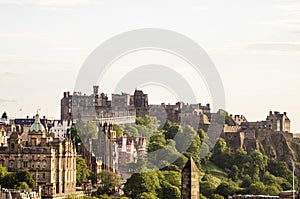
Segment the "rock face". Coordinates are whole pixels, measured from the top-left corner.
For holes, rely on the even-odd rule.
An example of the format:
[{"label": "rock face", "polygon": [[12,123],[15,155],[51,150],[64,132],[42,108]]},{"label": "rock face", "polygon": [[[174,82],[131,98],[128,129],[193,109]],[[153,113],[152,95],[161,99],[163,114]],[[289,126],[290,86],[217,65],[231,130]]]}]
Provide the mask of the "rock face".
[{"label": "rock face", "polygon": [[188,162],[186,164],[182,171],[182,181],[181,198],[184,199],[199,199],[200,197],[200,185],[199,181],[200,181],[199,175],[199,171],[195,163],[191,157]]},{"label": "rock face", "polygon": [[300,138],[294,138],[292,133],[285,132],[281,131],[275,131],[271,129],[247,129],[242,132],[232,132],[224,134],[224,132],[222,136],[225,140],[228,146],[233,150],[235,150],[240,147],[244,148],[249,154],[256,149],[260,150],[263,154],[267,155],[269,159],[274,159],[278,161],[283,161],[287,163],[290,169],[292,169],[292,162],[295,162],[296,168],[295,173],[299,180],[300,178]]}]

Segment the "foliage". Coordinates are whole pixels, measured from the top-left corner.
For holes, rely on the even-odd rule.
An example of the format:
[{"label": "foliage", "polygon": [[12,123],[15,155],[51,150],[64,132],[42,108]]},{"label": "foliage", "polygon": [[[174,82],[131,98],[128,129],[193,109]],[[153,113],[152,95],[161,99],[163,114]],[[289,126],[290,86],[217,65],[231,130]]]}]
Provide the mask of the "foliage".
[{"label": "foliage", "polygon": [[212,183],[207,181],[203,181],[201,182],[200,183],[200,193],[203,195],[208,198],[212,198],[212,197],[216,190],[216,186]]},{"label": "foliage", "polygon": [[79,135],[82,140],[95,139],[98,137],[98,128],[95,122],[91,121],[81,121],[80,123],[76,124],[76,128]]},{"label": "foliage", "polygon": [[98,196],[99,195],[106,194],[110,195],[114,193],[115,193],[116,188],[118,187],[121,180],[121,177],[117,174],[113,172],[105,170],[104,170],[99,174],[98,175],[99,181],[101,181],[102,186],[99,187],[97,191]]},{"label": "foliage", "polygon": [[24,170],[21,170],[15,173],[9,173],[4,170],[4,174],[1,178],[0,180],[1,182],[1,186],[5,188],[14,189],[18,189],[22,190],[26,189],[26,190],[30,189],[36,184],[31,175],[28,171]]},{"label": "foliage", "polygon": [[124,189],[125,195],[130,197],[132,198],[136,198],[138,195],[144,193],[142,192],[151,193],[155,195],[156,195],[156,191],[159,187],[160,188],[159,180],[158,176],[156,172],[150,172],[146,173],[135,173],[129,178],[125,184],[125,188]]},{"label": "foliage", "polygon": [[89,170],[86,164],[84,159],[80,157],[77,156],[76,159],[76,183],[77,185],[81,185],[83,181],[87,180],[89,176]]},{"label": "foliage", "polygon": [[113,130],[116,131],[116,137],[119,137],[123,135],[124,129],[119,125],[114,123],[113,126]]},{"label": "foliage", "polygon": [[236,194],[239,191],[230,183],[226,183],[224,182],[220,184],[216,189],[215,193],[216,193],[225,197]]},{"label": "foliage", "polygon": [[[134,173],[127,181],[125,185],[125,189],[124,189],[126,196],[134,198],[147,197],[151,198],[152,197],[164,198],[168,199],[168,198],[172,199],[181,198],[181,173],[173,171],[154,171],[146,173]],[[151,194],[149,195],[145,195],[145,193]]]}]

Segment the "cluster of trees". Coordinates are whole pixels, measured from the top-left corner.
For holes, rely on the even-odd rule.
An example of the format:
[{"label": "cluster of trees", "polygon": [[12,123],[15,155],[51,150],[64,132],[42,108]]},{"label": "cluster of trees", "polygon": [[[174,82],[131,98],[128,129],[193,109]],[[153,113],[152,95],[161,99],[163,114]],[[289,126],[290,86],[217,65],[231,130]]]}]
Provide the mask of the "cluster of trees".
[{"label": "cluster of trees", "polygon": [[[209,175],[209,170],[206,172],[201,182],[201,193],[208,198],[218,198],[220,195],[225,197],[229,195],[238,194],[255,194],[278,195],[282,191],[292,189],[293,175],[286,163],[273,160],[262,154],[259,150],[254,150],[250,155],[244,150],[240,148],[233,152],[227,146],[225,140],[220,137],[213,150],[210,161],[226,172],[228,176],[227,182],[223,182],[217,186],[207,180],[207,175]],[[298,183],[296,179],[296,188]]]},{"label": "cluster of trees", "polygon": [[153,172],[135,173],[127,180],[124,190],[125,195],[131,198],[140,199],[156,199],[160,198],[169,199],[181,199],[181,173],[174,171],[151,171]]},{"label": "cluster of trees", "polygon": [[13,172],[8,172],[6,167],[3,167],[0,163],[0,183],[3,189],[4,188],[12,189],[25,190],[29,190],[36,184],[31,175],[28,171],[24,170],[21,170],[15,173]]}]

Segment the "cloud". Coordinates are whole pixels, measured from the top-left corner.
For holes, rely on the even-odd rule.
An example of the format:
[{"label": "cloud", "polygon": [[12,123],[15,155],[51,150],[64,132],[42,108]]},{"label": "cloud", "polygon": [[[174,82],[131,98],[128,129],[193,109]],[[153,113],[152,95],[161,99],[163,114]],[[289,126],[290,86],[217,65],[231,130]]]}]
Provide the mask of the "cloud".
[{"label": "cloud", "polygon": [[248,51],[256,53],[263,53],[272,54],[276,53],[285,54],[300,54],[300,43],[292,42],[260,42],[256,43],[250,43],[246,45],[243,47],[245,51]]},{"label": "cloud", "polygon": [[220,48],[209,49],[209,51],[219,53],[243,53],[264,54],[269,54],[284,55],[299,56],[300,54],[300,43],[296,42],[254,42],[250,43],[234,45],[227,46]]},{"label": "cloud", "polygon": [[285,15],[294,16],[300,16],[300,3],[296,3],[298,4],[286,4],[276,5],[275,8],[277,8],[284,12]]},{"label": "cloud", "polygon": [[21,5],[25,5],[44,6],[55,7],[60,6],[66,6],[82,4],[99,4],[103,2],[100,0],[0,0],[0,4],[10,4]]},{"label": "cloud", "polygon": [[272,26],[278,27],[284,30],[288,30],[288,32],[297,33],[300,31],[300,3],[296,3],[298,4],[288,4],[274,5],[273,7],[278,15],[280,17],[277,19],[265,21],[259,21],[258,23],[263,25]]},{"label": "cloud", "polygon": [[5,103],[9,102],[10,103],[16,103],[18,101],[14,100],[2,99],[0,97],[0,103]]}]

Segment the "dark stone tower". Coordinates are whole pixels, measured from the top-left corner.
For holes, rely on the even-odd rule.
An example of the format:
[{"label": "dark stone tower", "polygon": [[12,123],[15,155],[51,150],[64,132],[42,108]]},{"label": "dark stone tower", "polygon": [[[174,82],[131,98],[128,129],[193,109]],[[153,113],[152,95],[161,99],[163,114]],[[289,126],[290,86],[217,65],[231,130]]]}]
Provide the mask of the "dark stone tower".
[{"label": "dark stone tower", "polygon": [[181,198],[184,199],[199,199],[200,197],[200,183],[199,185],[200,180],[199,175],[199,171],[195,163],[192,158],[191,156],[189,160],[186,164],[182,171],[182,181]]},{"label": "dark stone tower", "polygon": [[142,90],[135,90],[134,95],[134,106],[136,110],[136,116],[139,117],[143,117],[148,114],[149,114],[148,96],[147,94],[144,94]]}]

